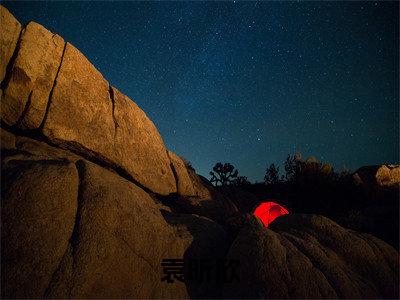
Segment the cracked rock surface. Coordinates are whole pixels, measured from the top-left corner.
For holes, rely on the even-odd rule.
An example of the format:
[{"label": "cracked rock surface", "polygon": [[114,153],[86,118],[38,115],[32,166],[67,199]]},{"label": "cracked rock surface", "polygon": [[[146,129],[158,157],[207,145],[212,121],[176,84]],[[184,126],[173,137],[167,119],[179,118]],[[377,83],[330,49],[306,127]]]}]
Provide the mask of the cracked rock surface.
[{"label": "cracked rock surface", "polygon": [[2,269],[1,284],[1,290],[2,298],[36,298],[42,296],[51,279],[51,274],[58,264],[66,248],[74,226],[74,222],[77,209],[78,183],[78,173],[73,163],[60,160],[41,160],[37,161],[14,159],[2,164],[2,174],[8,174],[2,177],[1,228],[1,265]]},{"label": "cracked rock surface", "polygon": [[[225,231],[212,220],[194,215],[162,215],[170,209],[161,205],[141,188],[114,172],[69,152],[26,137],[16,136],[1,128],[2,148],[2,198],[1,206],[2,286],[2,298],[94,298],[162,298],[189,298],[187,287],[181,282],[170,284],[161,281],[162,271],[160,263],[163,258],[184,258],[186,254],[205,247],[207,256],[224,251]],[[191,291],[208,292],[193,285]]]},{"label": "cracked rock surface", "polygon": [[0,6],[2,23],[10,26],[1,26],[2,60],[4,74],[1,85],[1,120],[3,124],[28,133],[40,134],[51,143],[78,153],[86,158],[94,159],[119,171],[148,190],[160,195],[168,195],[177,192],[176,182],[172,172],[166,147],[157,129],[142,110],[131,100],[109,84],[101,74],[80,51],[57,35],[52,33],[39,24],[31,22],[20,33],[20,25],[4,7]]},{"label": "cracked rock surface", "polygon": [[243,228],[229,250],[228,258],[240,260],[240,267],[238,272],[241,280],[240,285],[228,284],[224,285],[224,296],[228,298],[234,297],[247,298],[374,298],[398,298],[398,268],[399,264],[397,251],[382,241],[370,235],[360,233],[345,229],[327,218],[315,215],[303,215],[289,214],[279,218],[267,229],[261,226],[250,226]]},{"label": "cracked rock surface", "polygon": [[48,101],[61,61],[64,48],[64,40],[59,36],[52,33],[39,24],[31,21],[23,30],[15,54],[16,56],[9,75],[9,79],[5,84],[2,102],[2,109],[1,118],[9,125],[14,125],[26,129],[35,129],[39,127],[43,120],[45,114]]},{"label": "cracked rock surface", "polygon": [[0,9],[0,22],[1,26],[0,45],[0,81],[4,81],[3,80],[6,74],[6,70],[9,63],[12,57],[18,41],[21,29],[21,25],[7,9],[1,6]]}]

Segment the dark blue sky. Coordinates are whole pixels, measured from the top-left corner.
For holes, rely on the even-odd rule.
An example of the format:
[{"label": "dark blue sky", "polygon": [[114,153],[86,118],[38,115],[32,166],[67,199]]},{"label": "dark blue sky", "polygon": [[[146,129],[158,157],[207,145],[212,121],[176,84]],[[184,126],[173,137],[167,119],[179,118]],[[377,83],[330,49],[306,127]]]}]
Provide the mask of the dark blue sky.
[{"label": "dark blue sky", "polygon": [[399,5],[395,2],[111,2],[2,2],[24,25],[32,19],[59,34],[82,51],[103,74],[107,80],[136,102],[157,126],[168,148],[189,160],[199,173],[207,176],[216,161],[233,163],[243,175],[260,182],[268,164],[281,164],[288,154],[300,152],[306,157],[312,155],[340,170],[344,166],[353,169],[363,165],[399,162]]}]

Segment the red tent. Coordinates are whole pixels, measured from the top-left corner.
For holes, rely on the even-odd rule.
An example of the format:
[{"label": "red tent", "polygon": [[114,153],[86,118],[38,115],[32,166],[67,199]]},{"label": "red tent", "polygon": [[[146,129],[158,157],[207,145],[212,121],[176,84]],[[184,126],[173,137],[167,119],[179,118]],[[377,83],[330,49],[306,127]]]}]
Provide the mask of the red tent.
[{"label": "red tent", "polygon": [[263,202],[255,209],[254,214],[257,217],[262,221],[265,226],[266,227],[278,217],[289,213],[287,209],[276,203],[272,202]]}]

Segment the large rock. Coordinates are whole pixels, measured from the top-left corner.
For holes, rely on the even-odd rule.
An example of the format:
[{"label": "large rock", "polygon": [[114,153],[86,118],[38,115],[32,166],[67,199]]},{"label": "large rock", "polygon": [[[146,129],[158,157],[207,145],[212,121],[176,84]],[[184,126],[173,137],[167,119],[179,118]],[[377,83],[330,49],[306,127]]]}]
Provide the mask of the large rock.
[{"label": "large rock", "polygon": [[3,163],[12,160],[34,160],[38,161],[43,160],[57,160],[75,162],[83,158],[66,150],[51,146],[44,142],[23,136],[14,135],[14,134],[0,127],[0,150]]},{"label": "large rock", "polygon": [[398,189],[400,186],[400,166],[398,165],[382,165],[378,170],[376,174],[377,183],[381,186],[392,188],[390,187],[394,187]]},{"label": "large rock", "polygon": [[370,202],[377,203],[381,205],[393,204],[398,205],[398,202],[400,190],[400,165],[377,165],[375,166],[365,166],[358,169],[353,175],[353,182],[362,189],[366,197]]},{"label": "large rock", "polygon": [[3,161],[2,178],[2,297],[11,298],[73,297],[96,298],[118,298],[187,297],[186,287],[184,283],[169,284],[161,283],[162,273],[160,263],[163,258],[183,258],[185,250],[189,247],[193,240],[189,232],[184,238],[178,237],[176,228],[168,224],[163,217],[153,199],[137,186],[113,173],[87,161],[79,160],[76,165],[65,160],[37,160],[32,157],[28,159],[10,159]]},{"label": "large rock", "polygon": [[113,105],[110,96],[108,83],[79,50],[67,42],[64,54],[63,60],[58,74],[50,103],[49,109],[44,121],[43,128],[43,133],[51,142],[63,145],[88,155],[98,155],[103,161],[115,161],[114,141],[115,129],[112,115]]},{"label": "large rock", "polygon": [[166,195],[177,191],[175,178],[171,169],[170,162],[167,151],[161,136],[153,123],[139,107],[130,99],[121,93],[116,89],[112,87],[112,96],[114,103],[114,110],[113,114],[116,128],[115,134],[115,149],[119,165],[126,170],[139,182],[144,186],[152,191],[162,195]]},{"label": "large rock", "polygon": [[[222,294],[221,282],[218,281],[217,267],[217,263],[224,259],[229,245],[227,235],[224,229],[217,223],[205,217],[192,214],[184,214],[164,213],[166,219],[171,225],[176,226],[178,235],[182,237],[185,241],[191,241],[187,246],[183,257],[188,265],[186,269],[185,278],[186,285],[189,296],[193,299],[212,299],[221,298]],[[207,265],[210,269],[209,274],[206,269]],[[188,266],[192,262],[192,269]],[[201,281],[199,277],[203,277]],[[202,265],[205,261],[207,263]]]},{"label": "large rock", "polygon": [[355,178],[356,183],[360,183],[366,185],[383,188],[394,188],[399,189],[400,185],[400,165],[380,165],[378,166],[366,166],[358,169],[354,175],[354,180]]},{"label": "large rock", "polygon": [[2,298],[37,298],[42,297],[51,280],[53,271],[58,267],[60,260],[68,246],[68,242],[72,234],[77,210],[78,184],[78,174],[74,164],[65,161],[55,160],[40,161],[18,160],[10,160],[2,165],[1,235],[1,267],[2,271],[1,282],[1,292]]},{"label": "large rock", "polygon": [[[77,226],[70,246],[71,250],[65,253],[62,264],[51,282],[46,296],[60,298],[70,297],[77,298],[149,298],[153,296],[158,297],[157,292],[154,288],[161,278],[160,266],[161,260],[168,251],[182,253],[184,248],[178,249],[182,245],[178,242],[173,243],[175,238],[173,229],[165,221],[154,202],[145,192],[133,184],[113,173],[91,163],[80,161],[77,164],[81,178],[77,220]],[[179,288],[171,286],[178,297],[186,297],[186,288],[182,284]]]},{"label": "large rock", "polygon": [[[57,35],[50,32],[38,24],[31,21],[23,31],[12,67],[7,69],[7,82],[2,85],[1,118],[6,125],[30,132],[34,129],[39,129],[49,142],[78,153],[86,158],[116,170],[145,189],[160,195],[167,195],[178,192],[167,150],[159,133],[154,125],[136,104],[116,89],[111,87],[101,74],[86,58],[80,51]],[[2,8],[1,12],[2,19],[10,27],[1,27],[4,60],[8,62],[10,54],[15,47],[18,32],[16,22],[6,9]],[[192,193],[185,188],[181,192],[186,195]]]},{"label": "large rock", "polygon": [[194,169],[189,166],[186,166],[187,171],[192,182],[194,191],[196,196],[197,197],[201,199],[209,199],[213,197],[212,193],[214,190],[214,188],[210,182],[205,178],[197,174],[196,173]]},{"label": "large rock", "polygon": [[28,129],[35,129],[39,127],[44,118],[48,101],[61,60],[64,47],[64,40],[59,36],[50,32],[42,26],[34,22],[30,22],[23,31],[21,37],[19,44],[18,52],[11,70],[10,79],[7,83],[3,94],[1,116],[2,120],[9,125],[15,125],[17,122],[21,128]]},{"label": "large rock", "polygon": [[176,185],[164,144],[156,128],[141,109],[128,98],[110,86],[100,73],[93,66],[75,47],[67,43],[62,63],[56,83],[47,115],[44,122],[43,133],[51,142],[73,150],[83,155],[122,170],[143,186],[158,194],[165,195],[176,192]]},{"label": "large rock", "polygon": [[194,190],[193,183],[188,173],[188,171],[184,162],[181,158],[171,151],[168,151],[168,154],[171,161],[172,167],[176,177],[177,183],[177,193],[183,196],[194,196],[196,195]]},{"label": "large rock", "polygon": [[239,274],[240,278],[240,284],[233,283],[224,285],[224,297],[247,298],[398,298],[398,276],[399,266],[398,253],[390,246],[378,239],[368,235],[347,230],[326,218],[314,215],[286,215],[279,218],[267,229],[260,226],[248,226],[241,231],[229,250],[228,258],[240,260]]},{"label": "large rock", "polygon": [[7,66],[15,50],[20,33],[21,29],[21,25],[8,10],[4,7],[0,5],[0,22],[1,26],[0,35],[0,83],[4,80],[6,73]]},{"label": "large rock", "polygon": [[223,224],[225,220],[229,213],[225,211],[223,206],[220,202],[218,198],[203,199],[196,197],[183,197],[179,196],[177,197],[173,197],[173,199],[168,199],[167,204],[175,211],[179,213],[186,214],[193,214],[205,217],[221,224]]},{"label": "large rock", "polygon": [[224,256],[227,244],[224,230],[216,223],[206,218],[194,215],[173,213],[148,195],[144,190],[113,172],[81,158],[67,151],[24,137],[17,136],[2,129],[1,136],[8,143],[2,143],[2,199],[2,298],[40,298],[44,297],[59,298],[179,298],[215,296],[221,293],[220,286],[203,282],[176,282],[172,284],[160,280],[164,276],[160,262],[166,258],[189,259],[205,259]]},{"label": "large rock", "polygon": [[7,131],[2,128],[0,128],[0,146],[2,151],[7,150],[12,150],[16,148],[15,143],[16,143],[16,139],[15,135]]}]

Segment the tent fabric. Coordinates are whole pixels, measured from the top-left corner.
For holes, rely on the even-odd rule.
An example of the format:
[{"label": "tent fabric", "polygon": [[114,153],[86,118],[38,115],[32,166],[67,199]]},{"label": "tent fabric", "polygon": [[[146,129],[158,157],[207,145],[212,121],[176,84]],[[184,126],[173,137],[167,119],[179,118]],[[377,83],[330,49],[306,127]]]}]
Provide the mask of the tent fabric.
[{"label": "tent fabric", "polygon": [[289,214],[288,210],[282,206],[274,202],[263,202],[255,209],[254,214],[257,217],[261,220],[265,227],[267,227],[278,217],[282,215]]}]

